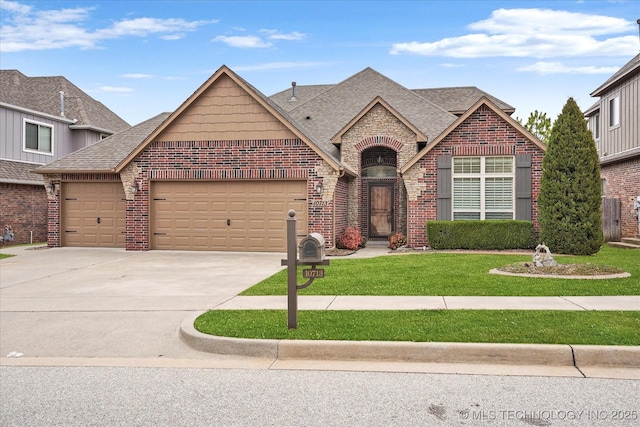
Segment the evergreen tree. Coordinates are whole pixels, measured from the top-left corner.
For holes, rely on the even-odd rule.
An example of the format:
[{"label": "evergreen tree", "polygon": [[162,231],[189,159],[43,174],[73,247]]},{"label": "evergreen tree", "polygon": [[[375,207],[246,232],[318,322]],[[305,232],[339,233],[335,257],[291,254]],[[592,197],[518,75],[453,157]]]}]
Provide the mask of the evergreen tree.
[{"label": "evergreen tree", "polygon": [[598,252],[603,242],[603,234],[601,224],[601,192],[599,160],[592,134],[588,129],[582,112],[573,98],[569,99],[552,127],[546,153],[543,160],[543,168],[541,180],[541,189],[538,202],[540,219],[540,239],[549,247],[552,252],[579,255],[589,255]]},{"label": "evergreen tree", "polygon": [[522,119],[518,118],[517,117],[517,121],[527,130],[533,134],[539,139],[546,144],[548,144],[549,140],[550,133],[552,128],[552,124],[551,119],[547,117],[546,113],[540,112],[536,110],[531,113],[526,123],[523,123]]}]

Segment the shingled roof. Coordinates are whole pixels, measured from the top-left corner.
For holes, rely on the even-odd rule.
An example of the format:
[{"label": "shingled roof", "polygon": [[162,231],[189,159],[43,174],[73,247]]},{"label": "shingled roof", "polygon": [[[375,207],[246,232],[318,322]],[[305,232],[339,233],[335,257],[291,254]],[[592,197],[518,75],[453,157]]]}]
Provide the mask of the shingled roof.
[{"label": "shingled roof", "polygon": [[[289,110],[289,114],[326,150],[334,153],[334,157],[339,157],[337,150],[330,141],[333,136],[372,102],[377,97],[381,98],[400,114],[419,129],[430,139],[434,138],[456,119],[454,115],[445,110],[374,70],[367,68],[340,83],[323,91],[319,90],[317,95]],[[283,97],[279,95],[272,99],[282,101]],[[299,92],[304,99],[304,90]]]},{"label": "shingled roof", "polygon": [[613,75],[606,81],[589,95],[594,96],[601,96],[605,90],[630,75],[635,71],[640,69],[640,54],[638,54],[622,67]]},{"label": "shingled roof", "polygon": [[451,87],[439,88],[413,89],[412,91],[417,94],[444,108],[448,111],[456,115],[460,115],[464,113],[480,99],[485,96],[506,113],[511,114],[515,112],[515,108],[497,98],[492,96],[476,87],[470,86],[465,87]]},{"label": "shingled roof", "polygon": [[60,76],[44,77],[28,77],[16,70],[0,70],[0,102],[11,105],[44,113],[55,116],[61,116],[60,91],[64,92],[64,117],[71,120],[78,120],[73,126],[84,126],[94,129],[114,133],[122,131],[130,127],[130,125],[108,108],[88,95],[64,77]]},{"label": "shingled roof", "polygon": [[308,101],[318,95],[334,87],[336,84],[326,84],[324,85],[304,85],[295,87],[295,100],[292,100],[293,90],[292,88],[287,89],[270,96],[269,98],[279,105],[284,111],[289,111]]},{"label": "shingled roof", "polygon": [[[439,106],[456,115],[462,114],[466,111],[476,102],[483,97],[486,97],[508,114],[515,112],[515,108],[503,101],[474,86],[466,86],[462,87],[454,87],[411,89],[411,91]],[[292,110],[316,96],[334,87],[334,83],[325,85],[297,85],[295,88],[295,101],[291,100],[293,92],[292,87],[284,90],[270,96],[271,99],[287,111]]]},{"label": "shingled roof", "polygon": [[23,184],[32,185],[40,185],[44,182],[41,176],[30,172],[40,165],[38,164],[14,161],[0,159],[0,182],[5,183]]},{"label": "shingled roof", "polygon": [[169,117],[170,113],[162,113],[150,119],[117,134],[113,135],[94,144],[74,152],[58,160],[33,170],[37,173],[60,173],[69,171],[78,172],[114,172],[123,159],[127,157],[134,150],[157,128]]}]

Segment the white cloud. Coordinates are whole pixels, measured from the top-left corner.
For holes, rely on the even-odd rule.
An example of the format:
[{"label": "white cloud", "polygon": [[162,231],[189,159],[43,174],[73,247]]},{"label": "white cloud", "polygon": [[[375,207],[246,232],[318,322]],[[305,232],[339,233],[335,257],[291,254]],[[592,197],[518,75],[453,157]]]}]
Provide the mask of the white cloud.
[{"label": "white cloud", "polygon": [[120,76],[124,78],[137,79],[148,79],[153,78],[153,76],[149,74],[139,73],[132,73],[128,74],[123,74]]},{"label": "white cloud", "polygon": [[117,93],[125,94],[133,92],[133,88],[123,87],[103,86],[101,86],[98,90],[102,92],[106,92]]},{"label": "white cloud", "polygon": [[567,66],[559,62],[548,62],[540,61],[528,66],[518,68],[517,71],[534,72],[544,75],[551,74],[602,74],[609,75],[613,74],[619,70],[619,67],[605,67],[587,66],[575,67]]},{"label": "white cloud", "polygon": [[473,30],[482,30],[492,34],[529,34],[533,35],[544,34],[548,35],[557,34],[569,34],[593,36],[624,33],[634,29],[633,23],[624,19],[599,15],[591,15],[557,10],[543,9],[500,9],[493,11],[489,19],[470,24],[469,28]]},{"label": "white cloud", "polygon": [[460,68],[466,66],[463,64],[445,63],[441,63],[440,66],[446,68]]},{"label": "white cloud", "polygon": [[169,40],[181,38],[185,32],[193,31],[201,26],[217,22],[213,20],[188,21],[181,19],[139,18],[119,21],[106,28],[88,28],[84,23],[89,20],[92,8],[67,8],[55,10],[36,10],[32,7],[11,1],[0,1],[0,6],[2,13],[0,28],[0,50],[4,52],[15,52],[29,50],[38,50],[59,49],[73,47],[85,49],[98,48],[101,41],[126,37],[145,37],[151,35],[157,35],[162,38]]},{"label": "white cloud", "polygon": [[491,18],[468,25],[471,30],[482,31],[456,37],[446,38],[432,42],[420,42],[416,41],[393,44],[390,54],[408,53],[429,56],[437,56],[461,58],[500,57],[528,57],[543,58],[589,56],[627,56],[635,54],[637,47],[637,36],[619,34],[635,31],[635,23],[618,18],[544,9],[500,9],[491,13]]},{"label": "white cloud", "polygon": [[232,47],[243,48],[266,48],[272,46],[272,43],[263,40],[257,36],[250,35],[248,36],[218,36],[212,39],[213,42],[222,42]]},{"label": "white cloud", "polygon": [[295,41],[304,39],[306,34],[298,32],[294,32],[286,34],[281,33],[277,30],[272,30],[264,29],[259,31],[262,36],[251,35],[241,36],[225,36],[221,35],[212,39],[213,42],[222,42],[232,47],[243,48],[267,48],[273,46],[273,43],[268,40],[280,40]]},{"label": "white cloud", "polygon": [[319,62],[271,62],[273,63],[268,63],[249,66],[238,66],[234,67],[234,70],[239,71],[257,71],[276,70],[283,69],[298,68],[313,67],[326,64]]},{"label": "white cloud", "polygon": [[266,35],[269,39],[276,40],[280,40],[297,41],[302,40],[307,37],[305,33],[295,32],[285,34],[281,33],[277,30],[272,30],[264,29],[259,31]]}]

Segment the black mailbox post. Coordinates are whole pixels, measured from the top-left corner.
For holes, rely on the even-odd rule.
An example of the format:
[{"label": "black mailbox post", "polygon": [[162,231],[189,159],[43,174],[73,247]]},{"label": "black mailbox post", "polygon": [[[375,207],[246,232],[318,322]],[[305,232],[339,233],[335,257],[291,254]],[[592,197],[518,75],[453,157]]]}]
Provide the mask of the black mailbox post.
[{"label": "black mailbox post", "polygon": [[[306,288],[312,283],[314,279],[324,277],[324,270],[315,268],[319,265],[329,265],[330,261],[325,259],[325,239],[320,233],[312,233],[301,240],[299,248],[300,252],[300,260],[298,257],[296,243],[296,224],[295,211],[291,209],[288,213],[287,226],[287,259],[282,261],[281,265],[286,265],[288,270],[288,329],[297,329],[297,290]],[[303,270],[303,277],[309,279],[305,284],[297,285],[297,265],[305,265],[312,268]]]}]

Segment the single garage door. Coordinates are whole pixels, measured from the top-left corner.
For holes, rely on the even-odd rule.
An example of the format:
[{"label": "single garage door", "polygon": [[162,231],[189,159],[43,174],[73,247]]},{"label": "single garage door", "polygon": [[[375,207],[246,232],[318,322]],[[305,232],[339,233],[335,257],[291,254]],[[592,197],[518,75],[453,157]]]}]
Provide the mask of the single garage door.
[{"label": "single garage door", "polygon": [[62,215],[61,234],[63,246],[94,247],[125,247],[126,233],[126,200],[122,182],[72,182],[62,184]]},{"label": "single garage door", "polygon": [[186,182],[153,182],[151,186],[151,230],[150,243],[151,249],[253,251],[260,252],[286,252],[286,226],[287,212],[291,209],[296,210],[297,226],[297,234],[303,236],[307,235],[307,181],[258,181]]}]

